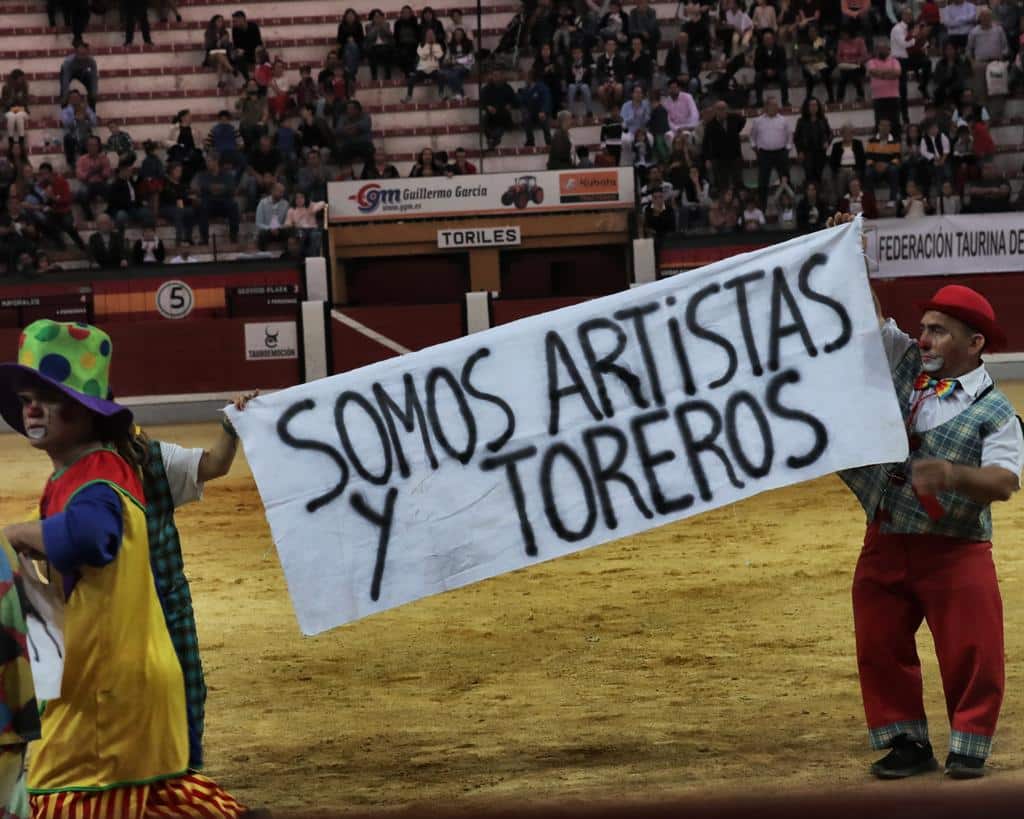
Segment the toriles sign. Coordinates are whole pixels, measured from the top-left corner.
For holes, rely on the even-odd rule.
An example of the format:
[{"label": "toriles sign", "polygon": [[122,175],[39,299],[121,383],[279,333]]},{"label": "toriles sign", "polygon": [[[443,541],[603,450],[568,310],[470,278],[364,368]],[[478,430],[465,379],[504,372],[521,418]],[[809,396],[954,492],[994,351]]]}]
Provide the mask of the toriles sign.
[{"label": "toriles sign", "polygon": [[529,213],[581,209],[630,208],[634,203],[633,170],[626,168],[567,171],[546,171],[529,174],[511,173],[470,176],[437,177],[331,183],[328,188],[329,220],[334,223],[388,219],[432,218],[456,215],[487,215],[524,212]]},{"label": "toriles sign", "polygon": [[503,226],[466,229],[454,229],[438,230],[437,235],[438,247],[446,249],[517,245],[521,244],[521,234],[518,226]]}]

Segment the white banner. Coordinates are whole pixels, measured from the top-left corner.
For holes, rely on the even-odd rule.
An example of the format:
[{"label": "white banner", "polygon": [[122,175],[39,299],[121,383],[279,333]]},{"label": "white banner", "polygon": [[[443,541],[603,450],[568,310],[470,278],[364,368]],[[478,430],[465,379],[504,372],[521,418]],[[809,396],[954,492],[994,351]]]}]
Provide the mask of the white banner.
[{"label": "white banner", "polygon": [[865,230],[868,237],[868,256],[872,275],[883,279],[907,276],[942,275],[1024,271],[1024,220],[1019,213],[999,213],[925,217],[918,219],[881,219],[867,223]]},{"label": "white banner", "polygon": [[863,262],[860,219],[846,226],[816,233],[651,284],[522,320],[251,401],[242,414],[229,408],[259,488],[302,631],[309,635],[401,604],[694,515],[760,492],[858,465],[904,460],[908,444],[880,339]]},{"label": "white banner", "polygon": [[246,323],[244,327],[246,360],[251,361],[289,359],[298,359],[298,339],[297,322],[262,322]]},{"label": "white banner", "polygon": [[631,208],[635,202],[632,168],[599,169],[510,173],[447,177],[430,177],[330,183],[328,187],[329,219],[331,223],[354,222],[393,218],[428,218],[550,212],[575,209]]}]

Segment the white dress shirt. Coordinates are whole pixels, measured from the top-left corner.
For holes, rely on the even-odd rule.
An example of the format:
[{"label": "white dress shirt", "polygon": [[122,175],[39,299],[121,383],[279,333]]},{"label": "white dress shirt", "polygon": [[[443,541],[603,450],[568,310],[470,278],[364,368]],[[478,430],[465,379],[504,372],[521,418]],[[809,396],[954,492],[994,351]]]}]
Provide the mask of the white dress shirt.
[{"label": "white dress shirt", "polygon": [[[923,399],[914,420],[914,431],[923,432],[935,428],[949,421],[968,408],[985,389],[994,382],[982,364],[976,369],[957,378],[959,385],[952,394],[940,399],[934,392]],[[1004,425],[984,439],[981,460],[981,466],[998,466],[1011,472],[1019,477],[1024,466],[1024,435],[1016,417],[1012,417]],[[897,366],[909,348],[917,344],[916,340],[904,333],[890,317],[881,327],[882,340],[891,370]],[[910,398],[910,406],[914,404],[920,396],[920,391],[913,391]]]},{"label": "white dress shirt", "polygon": [[203,448],[184,448],[176,444],[160,441],[161,456],[175,508],[202,499],[203,485],[198,479],[198,467],[204,452]]}]

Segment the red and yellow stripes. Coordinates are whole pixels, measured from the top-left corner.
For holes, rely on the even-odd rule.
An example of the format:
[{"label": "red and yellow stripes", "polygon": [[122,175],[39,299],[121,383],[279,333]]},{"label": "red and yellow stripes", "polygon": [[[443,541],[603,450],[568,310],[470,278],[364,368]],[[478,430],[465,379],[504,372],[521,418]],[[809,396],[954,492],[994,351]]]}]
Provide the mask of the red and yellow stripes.
[{"label": "red and yellow stripes", "polygon": [[163,819],[171,817],[191,817],[195,819],[237,819],[247,811],[241,804],[212,780],[199,774],[190,775],[141,786],[130,786],[98,792],[72,791],[31,796],[32,819]]}]

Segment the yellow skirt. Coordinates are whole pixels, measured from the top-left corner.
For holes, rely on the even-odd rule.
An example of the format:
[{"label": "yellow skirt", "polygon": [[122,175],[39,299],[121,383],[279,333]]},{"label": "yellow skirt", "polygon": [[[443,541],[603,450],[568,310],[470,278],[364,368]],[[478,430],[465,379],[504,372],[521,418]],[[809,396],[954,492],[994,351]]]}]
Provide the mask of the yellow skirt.
[{"label": "yellow skirt", "polygon": [[187,776],[165,780],[148,785],[123,787],[98,792],[70,791],[30,796],[33,819],[152,819],[195,817],[199,819],[237,819],[245,814],[246,810],[241,804],[212,780],[199,774],[191,774]]}]

